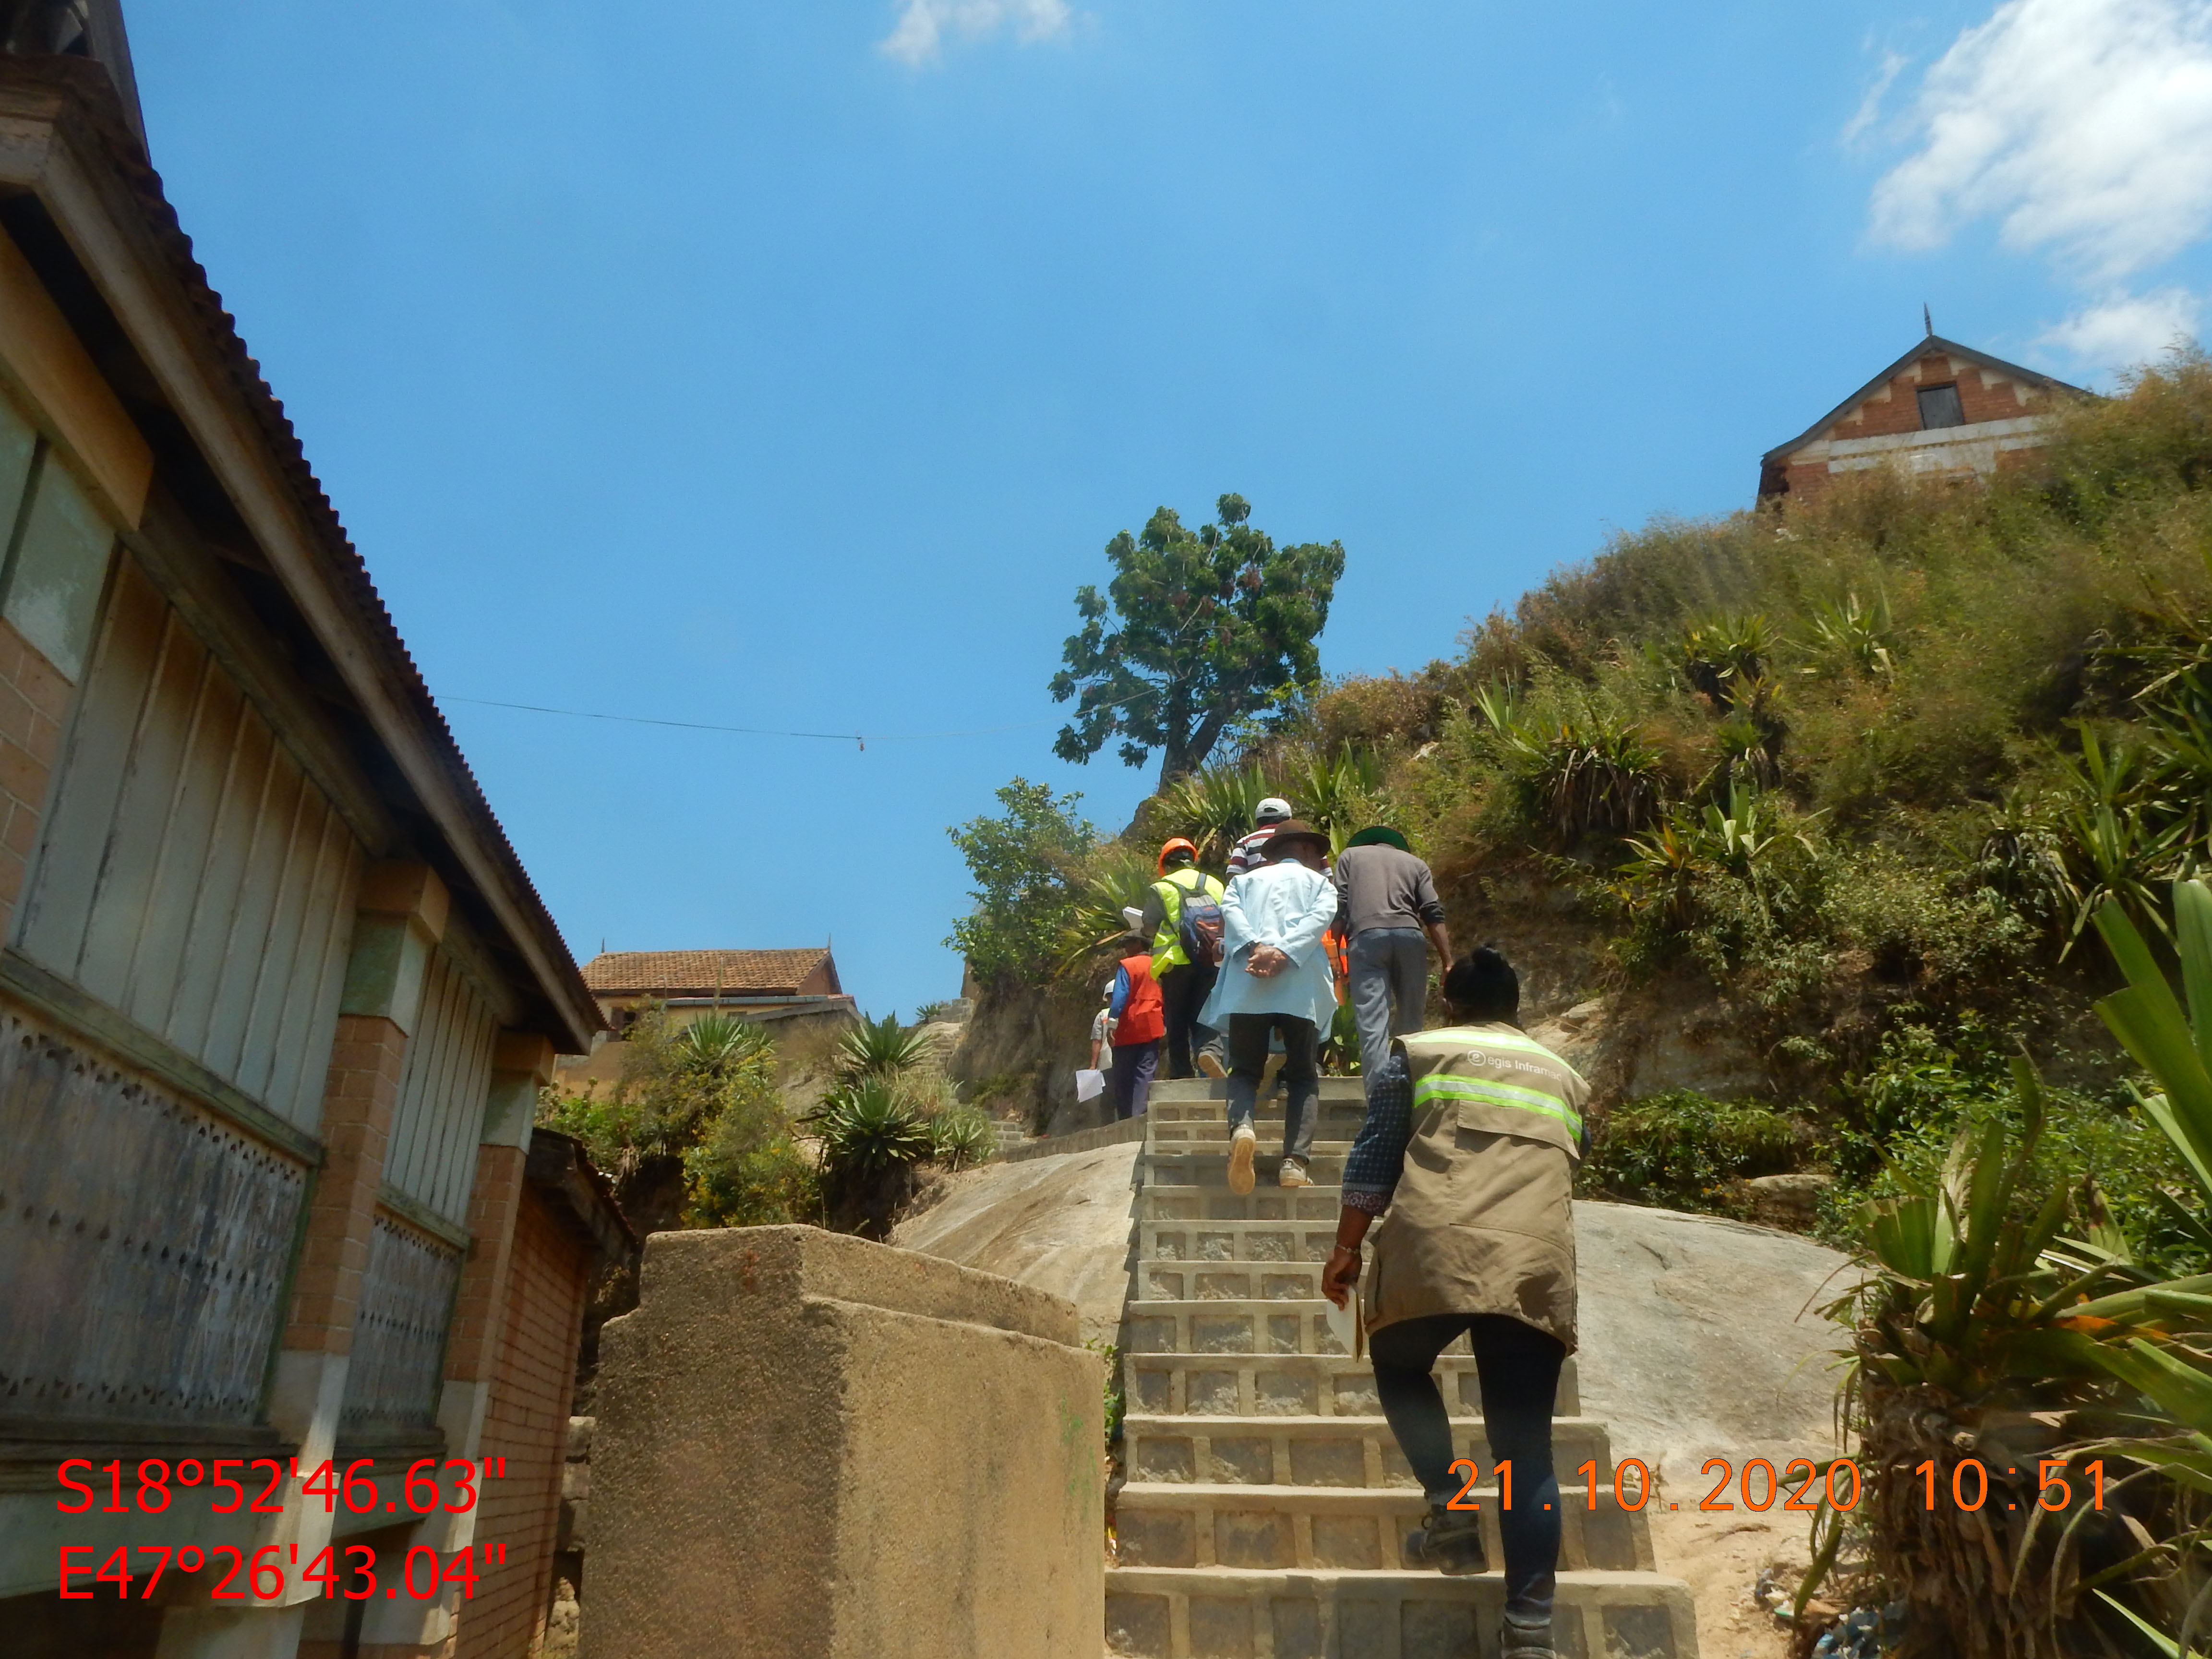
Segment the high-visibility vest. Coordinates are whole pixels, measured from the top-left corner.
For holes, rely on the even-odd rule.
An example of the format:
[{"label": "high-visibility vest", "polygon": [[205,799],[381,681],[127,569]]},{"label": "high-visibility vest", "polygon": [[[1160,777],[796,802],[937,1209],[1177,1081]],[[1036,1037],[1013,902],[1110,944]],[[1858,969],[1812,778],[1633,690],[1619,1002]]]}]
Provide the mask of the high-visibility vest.
[{"label": "high-visibility vest", "polygon": [[1152,976],[1151,957],[1136,954],[1121,960],[1119,964],[1129,982],[1127,1001],[1114,1033],[1114,1043],[1119,1047],[1153,1042],[1164,1035],[1164,1002],[1160,988]]},{"label": "high-visibility vest", "polygon": [[1428,1110],[1451,1109],[1458,1128],[1510,1135],[1555,1146],[1579,1160],[1583,1139],[1582,1109],[1589,1097],[1589,1086],[1567,1062],[1514,1027],[1496,1023],[1420,1032],[1400,1039],[1407,1060],[1417,1123]]},{"label": "high-visibility vest", "polygon": [[[1182,945],[1180,932],[1183,897],[1202,890],[1218,903],[1225,894],[1222,883],[1192,866],[1186,866],[1155,883],[1152,890],[1164,899],[1164,920],[1152,941],[1152,953],[1154,975],[1190,963]],[[1196,879],[1187,884],[1177,878],[1189,875]]]}]

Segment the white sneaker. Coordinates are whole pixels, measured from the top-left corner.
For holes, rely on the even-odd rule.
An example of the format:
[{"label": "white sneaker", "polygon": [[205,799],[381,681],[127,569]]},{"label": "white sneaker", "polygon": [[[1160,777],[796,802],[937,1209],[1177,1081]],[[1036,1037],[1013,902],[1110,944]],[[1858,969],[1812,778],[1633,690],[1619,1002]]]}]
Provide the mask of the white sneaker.
[{"label": "white sneaker", "polygon": [[1210,1079],[1220,1080],[1227,1077],[1227,1069],[1220,1058],[1210,1050],[1201,1050],[1195,1058],[1196,1068]]},{"label": "white sneaker", "polygon": [[1304,1164],[1295,1158],[1286,1158],[1281,1164],[1279,1173],[1279,1186],[1287,1188],[1304,1188],[1312,1184],[1311,1178]]},{"label": "white sneaker", "polygon": [[1256,1147],[1256,1133],[1249,1123],[1238,1124],[1232,1132],[1229,1159],[1227,1183],[1231,1192],[1240,1195],[1251,1194],[1255,1185],[1254,1159]]}]

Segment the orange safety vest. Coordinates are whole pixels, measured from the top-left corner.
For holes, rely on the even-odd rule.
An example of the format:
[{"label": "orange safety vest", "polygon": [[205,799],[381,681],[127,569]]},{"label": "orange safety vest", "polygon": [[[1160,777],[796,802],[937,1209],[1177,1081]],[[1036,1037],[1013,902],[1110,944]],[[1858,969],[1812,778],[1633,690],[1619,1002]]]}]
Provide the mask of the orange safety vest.
[{"label": "orange safety vest", "polygon": [[1119,964],[1129,979],[1129,992],[1125,1008],[1114,1030],[1114,1047],[1141,1044],[1156,1041],[1164,1035],[1164,1002],[1160,988],[1152,974],[1152,956],[1141,953],[1122,959]]}]

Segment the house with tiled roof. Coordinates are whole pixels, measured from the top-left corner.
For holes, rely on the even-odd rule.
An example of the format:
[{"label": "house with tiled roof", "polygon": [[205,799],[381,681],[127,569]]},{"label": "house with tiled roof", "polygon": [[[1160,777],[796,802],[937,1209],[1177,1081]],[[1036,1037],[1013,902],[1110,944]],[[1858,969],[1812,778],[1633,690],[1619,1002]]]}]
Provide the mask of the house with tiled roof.
[{"label": "house with tiled roof", "polygon": [[1988,477],[2045,444],[2052,414],[2066,400],[2093,397],[2094,393],[1931,332],[1799,434],[1769,451],[1761,459],[1759,500],[1817,500],[1839,475],[1887,465],[1914,474],[1963,479]]},{"label": "house with tiled roof", "polygon": [[783,949],[716,949],[601,952],[583,966],[580,976],[597,1002],[605,1027],[588,1056],[563,1056],[556,1065],[556,1086],[565,1093],[581,1093],[590,1085],[611,1086],[620,1078],[623,1034],[647,1008],[658,1005],[680,1024],[716,1012],[776,1026],[781,1033],[842,1024],[858,1017],[853,997],[842,991],[831,948],[827,945]]}]

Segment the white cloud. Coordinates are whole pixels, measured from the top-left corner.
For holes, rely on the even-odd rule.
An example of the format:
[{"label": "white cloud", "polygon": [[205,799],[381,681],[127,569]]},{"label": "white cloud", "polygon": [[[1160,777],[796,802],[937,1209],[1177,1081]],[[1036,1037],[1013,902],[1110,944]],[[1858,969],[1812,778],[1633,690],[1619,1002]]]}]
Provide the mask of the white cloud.
[{"label": "white cloud", "polygon": [[[1875,238],[1910,249],[1938,246],[1965,220],[1999,217],[2004,243],[2021,251],[2048,251],[2065,271],[2087,282],[2110,283],[2179,252],[2212,227],[2212,0],[2005,0],[1984,23],[1964,32],[1926,76],[1911,121],[1918,149],[1877,184],[1871,202]],[[2091,319],[2142,315],[2157,296],[2093,308],[2076,319],[2088,338],[2119,325]]]},{"label": "white cloud", "polygon": [[901,0],[901,11],[891,33],[878,44],[884,53],[917,67],[937,60],[948,37],[981,38],[1011,25],[1019,40],[1032,43],[1066,32],[1073,16],[1066,0]]},{"label": "white cloud", "polygon": [[1903,55],[1892,52],[1885,52],[1881,66],[1876,78],[1865,94],[1858,109],[1842,131],[1841,138],[1845,144],[1852,143],[1869,130],[1879,118],[1882,104],[1891,87],[1908,60]]},{"label": "white cloud", "polygon": [[2090,305],[2040,336],[2037,343],[2057,349],[2092,367],[2112,371],[2154,359],[2179,339],[2193,338],[2202,307],[2197,298],[2181,288],[2168,287],[2140,295],[2119,292]]}]

